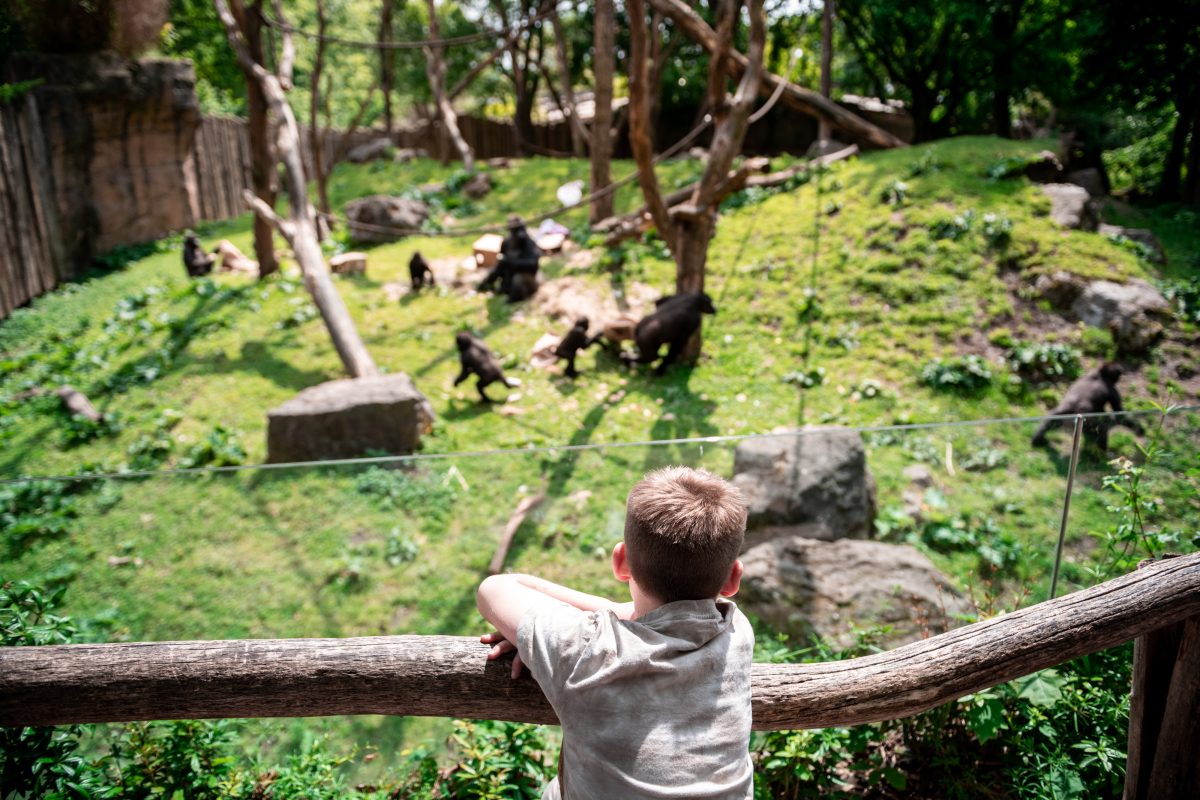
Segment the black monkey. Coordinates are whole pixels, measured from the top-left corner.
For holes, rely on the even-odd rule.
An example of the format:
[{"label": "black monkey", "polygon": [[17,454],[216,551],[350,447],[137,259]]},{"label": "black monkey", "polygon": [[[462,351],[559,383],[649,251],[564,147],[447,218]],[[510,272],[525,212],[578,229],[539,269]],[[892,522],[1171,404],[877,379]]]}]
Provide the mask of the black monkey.
[{"label": "black monkey", "polygon": [[490,291],[498,282],[500,293],[505,294],[509,303],[527,299],[537,291],[537,276],[541,251],[529,235],[520,217],[515,215],[508,220],[509,233],[502,244],[498,262],[488,273],[478,287],[479,291]]},{"label": "black monkey", "polygon": [[[1117,364],[1109,362],[1077,379],[1069,388],[1057,406],[1048,413],[1053,416],[1104,412],[1106,405],[1111,405],[1113,412],[1123,412],[1121,397],[1116,385],[1123,372],[1122,368]],[[1122,414],[1114,417],[1084,418],[1082,430],[1085,441],[1095,442],[1101,450],[1107,451],[1109,429],[1122,423],[1140,435],[1144,434],[1144,428],[1135,418]],[[1068,421],[1047,419],[1043,421],[1032,437],[1032,446],[1043,446],[1047,444],[1046,433],[1053,428]]]},{"label": "black monkey", "polygon": [[668,352],[654,372],[658,375],[664,374],[668,366],[678,359],[692,334],[700,327],[702,314],[715,314],[716,310],[709,296],[702,292],[686,292],[659,299],[656,310],[638,322],[634,331],[634,337],[638,350],[638,357],[621,356],[628,363],[649,363],[656,359],[662,344],[669,344]]},{"label": "black monkey", "polygon": [[554,350],[554,355],[558,358],[567,360],[566,376],[573,378],[579,374],[575,366],[575,359],[578,351],[588,348],[600,338],[601,334],[592,337],[588,337],[589,320],[585,317],[579,317],[571,329]]},{"label": "black monkey", "polygon": [[504,376],[500,366],[495,357],[480,339],[466,332],[459,332],[456,337],[456,344],[459,351],[461,371],[453,383],[456,387],[474,373],[478,378],[477,387],[483,402],[493,402],[484,391],[485,387],[498,380],[506,386],[510,386],[509,379]]},{"label": "black monkey", "polygon": [[216,260],[216,255],[206,253],[195,234],[189,233],[185,238],[183,253],[183,262],[189,277],[201,277],[210,274]]},{"label": "black monkey", "polygon": [[414,253],[409,263],[410,276],[413,293],[417,292],[425,286],[433,287],[436,286],[433,273],[428,264],[418,251]]}]

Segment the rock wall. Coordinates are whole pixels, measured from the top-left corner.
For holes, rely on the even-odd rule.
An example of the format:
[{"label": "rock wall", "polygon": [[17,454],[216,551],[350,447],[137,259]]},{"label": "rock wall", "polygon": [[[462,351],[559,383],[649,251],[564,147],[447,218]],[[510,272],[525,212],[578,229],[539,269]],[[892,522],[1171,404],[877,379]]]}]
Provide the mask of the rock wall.
[{"label": "rock wall", "polygon": [[86,265],[92,256],[121,245],[152,240],[195,223],[197,219],[196,182],[193,161],[193,144],[200,115],[194,88],[195,78],[191,62],[156,59],[125,61],[112,52],[89,55],[18,54],[10,60],[9,71],[14,80],[40,78],[43,82],[29,94],[38,107],[68,263],[68,274]]}]

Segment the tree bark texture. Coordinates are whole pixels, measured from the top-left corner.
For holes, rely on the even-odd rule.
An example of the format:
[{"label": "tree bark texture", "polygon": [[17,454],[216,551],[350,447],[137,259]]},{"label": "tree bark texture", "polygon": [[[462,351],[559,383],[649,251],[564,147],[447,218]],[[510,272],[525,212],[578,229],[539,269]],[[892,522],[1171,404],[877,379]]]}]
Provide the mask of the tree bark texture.
[{"label": "tree bark texture", "polygon": [[[611,138],[613,85],[615,66],[615,17],[613,0],[596,0],[595,5],[593,69],[595,81],[594,93],[595,109],[591,127],[590,151],[591,155],[591,193],[598,192],[612,183],[611,168],[612,142]],[[590,221],[594,223],[612,216],[614,208],[614,196],[612,192],[591,200]]]},{"label": "tree bark texture", "polygon": [[353,378],[377,374],[377,369],[359,335],[349,312],[334,285],[320,248],[316,222],[308,197],[297,123],[279,80],[258,61],[254,60],[236,20],[225,0],[214,0],[215,6],[240,65],[262,92],[278,120],[277,148],[285,170],[290,211],[289,219],[285,221],[276,216],[273,208],[247,191],[247,201],[261,216],[272,221],[291,245],[309,291],[324,321],[345,368]]},{"label": "tree bark texture", "polygon": [[[445,86],[446,76],[446,65],[444,55],[444,47],[439,45],[431,45],[423,49],[427,58],[427,73],[438,114],[446,131],[463,162],[464,170],[474,170],[474,153],[462,135],[458,125],[457,115],[447,95]],[[440,27],[434,0],[427,0],[427,7],[430,19],[429,23],[430,39],[435,40],[440,39]]]},{"label": "tree bark texture", "polygon": [[[839,130],[850,140],[877,148],[906,147],[902,140],[825,98],[821,94],[799,86],[770,72],[765,72],[758,91],[769,96],[782,80],[785,84],[781,100],[788,106],[817,118],[826,117],[835,129]],[[678,24],[683,31],[711,54],[718,48],[717,34],[699,15],[682,0],[648,0],[653,7]],[[738,80],[749,64],[746,55],[733,51],[728,61],[729,74]]]},{"label": "tree bark texture", "polygon": [[[394,76],[395,50],[382,46],[379,51],[379,84],[383,93],[384,115],[384,124],[387,135],[390,139],[394,133],[394,118],[392,104],[392,83]],[[383,0],[380,12],[380,22],[378,40],[381,45],[390,43],[393,39],[394,23],[394,11],[397,0]]]},{"label": "tree bark texture", "polygon": [[648,55],[648,39],[646,27],[646,5],[644,0],[628,0],[626,5],[630,26],[629,91],[629,140],[636,164],[645,204],[654,224],[678,265],[677,244],[667,205],[664,201],[654,168],[652,138],[650,127],[651,93],[653,89],[648,85],[650,67]]},{"label": "tree bark texture", "polygon": [[[832,90],[833,22],[835,11],[835,0],[824,0],[822,15],[822,42],[820,71],[820,92],[823,97],[830,101]],[[829,117],[821,116],[818,120],[818,140],[824,142],[829,140],[832,132]]]},{"label": "tree bark texture", "polygon": [[571,76],[564,30],[556,9],[551,17],[552,29],[555,41],[556,59],[562,87],[562,96],[563,112],[567,119],[571,136],[573,154],[580,159],[586,155],[586,146],[587,134],[578,116]]},{"label": "tree bark texture", "polygon": [[327,169],[324,163],[324,138],[320,126],[321,95],[320,85],[322,80],[326,45],[324,38],[327,22],[323,0],[316,0],[318,38],[315,43],[315,54],[310,76],[309,134],[315,183],[317,187],[319,208],[323,214],[330,215],[331,209],[328,194],[328,178]]},{"label": "tree bark texture", "polygon": [[[273,186],[273,175],[276,162],[270,140],[270,125],[267,100],[261,87],[251,71],[241,64],[247,85],[247,122],[251,161],[251,182],[255,195],[268,206],[274,207],[276,196]],[[263,20],[261,10],[261,0],[255,0],[248,6],[241,0],[229,0],[232,11],[242,32],[251,58],[258,64],[265,63],[262,34]],[[269,218],[256,212],[254,223],[254,247],[259,266],[259,279],[278,271],[278,261],[275,255],[273,238],[274,230]]]},{"label": "tree bark texture", "polygon": [[[441,716],[555,723],[554,715],[533,678],[510,679],[508,662],[487,660],[488,647],[473,637],[387,636],[361,638],[95,644],[0,648],[0,725],[15,726],[167,719],[286,717],[362,714]],[[755,664],[752,673],[754,729],[769,730],[847,726],[908,716],[953,700],[1189,619],[1194,630],[1200,610],[1200,553],[1160,561],[1103,584],[888,651],[850,660],[813,664]]]}]

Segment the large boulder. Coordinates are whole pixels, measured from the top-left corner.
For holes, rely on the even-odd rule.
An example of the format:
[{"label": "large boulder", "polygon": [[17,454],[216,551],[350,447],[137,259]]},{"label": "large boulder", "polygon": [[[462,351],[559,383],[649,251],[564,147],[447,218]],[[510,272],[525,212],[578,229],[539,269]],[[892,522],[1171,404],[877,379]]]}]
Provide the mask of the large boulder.
[{"label": "large boulder", "polygon": [[391,140],[387,137],[381,137],[349,149],[346,159],[352,163],[364,163],[376,160],[382,160],[392,157],[394,146]]},{"label": "large boulder", "polygon": [[942,632],[972,619],[975,612],[970,602],[959,593],[922,553],[910,546],[853,540],[824,542],[798,536],[775,539],[752,547],[741,556],[745,569],[737,601],[772,627],[790,635],[797,643],[804,643],[814,635],[841,649],[855,644],[855,629],[880,625],[892,628],[881,637],[885,646],[894,647]]},{"label": "large boulder", "polygon": [[297,396],[268,412],[268,462],[275,463],[358,457],[370,451],[381,451],[398,454],[411,452],[417,448],[421,435],[430,431],[434,417],[431,405],[417,389],[408,375],[399,373],[353,379],[333,380],[301,391]]},{"label": "large boulder", "polygon": [[393,196],[377,195],[353,200],[345,206],[351,237],[357,241],[370,243],[395,241],[419,229],[430,216],[428,206],[420,200]]},{"label": "large boulder", "polygon": [[1161,265],[1166,263],[1166,256],[1163,246],[1153,232],[1147,229],[1132,228],[1107,224],[1099,224],[1098,233],[1118,241],[1124,239],[1141,246],[1144,255],[1149,261]]},{"label": "large boulder", "polygon": [[806,428],[801,431],[748,439],[740,442],[735,452],[732,482],[742,491],[749,509],[748,540],[752,542],[779,535],[800,535],[818,539],[867,538],[872,534],[876,509],[874,480],[867,467],[862,438],[856,431],[839,428]]},{"label": "large boulder", "polygon": [[1082,294],[1087,284],[1084,279],[1072,273],[1057,269],[1054,273],[1039,275],[1035,282],[1034,287],[1038,295],[1046,300],[1055,308],[1061,310],[1070,309]]},{"label": "large boulder", "polygon": [[1094,231],[1097,227],[1099,221],[1095,209],[1091,203],[1087,189],[1073,184],[1063,183],[1048,183],[1041,187],[1043,191],[1051,200],[1051,218],[1060,225],[1067,228]]},{"label": "large boulder", "polygon": [[1171,319],[1171,306],[1160,292],[1145,281],[1134,279],[1125,284],[1097,280],[1087,286],[1072,306],[1072,312],[1085,324],[1110,331],[1119,350],[1129,354],[1140,354],[1155,344],[1162,336],[1165,329],[1164,324]]}]

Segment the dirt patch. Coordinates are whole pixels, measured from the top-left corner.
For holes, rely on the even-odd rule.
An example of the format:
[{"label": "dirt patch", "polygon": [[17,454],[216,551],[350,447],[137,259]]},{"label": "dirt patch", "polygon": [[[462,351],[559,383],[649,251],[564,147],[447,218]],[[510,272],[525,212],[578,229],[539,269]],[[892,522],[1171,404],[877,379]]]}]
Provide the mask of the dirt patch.
[{"label": "dirt patch", "polygon": [[627,285],[623,294],[618,293],[613,287],[599,284],[580,277],[568,276],[547,281],[542,285],[532,301],[535,310],[558,322],[571,324],[581,316],[588,317],[594,330],[609,321],[625,315],[642,316],[653,310],[654,302],[661,296],[658,291],[644,284],[634,282]]}]

